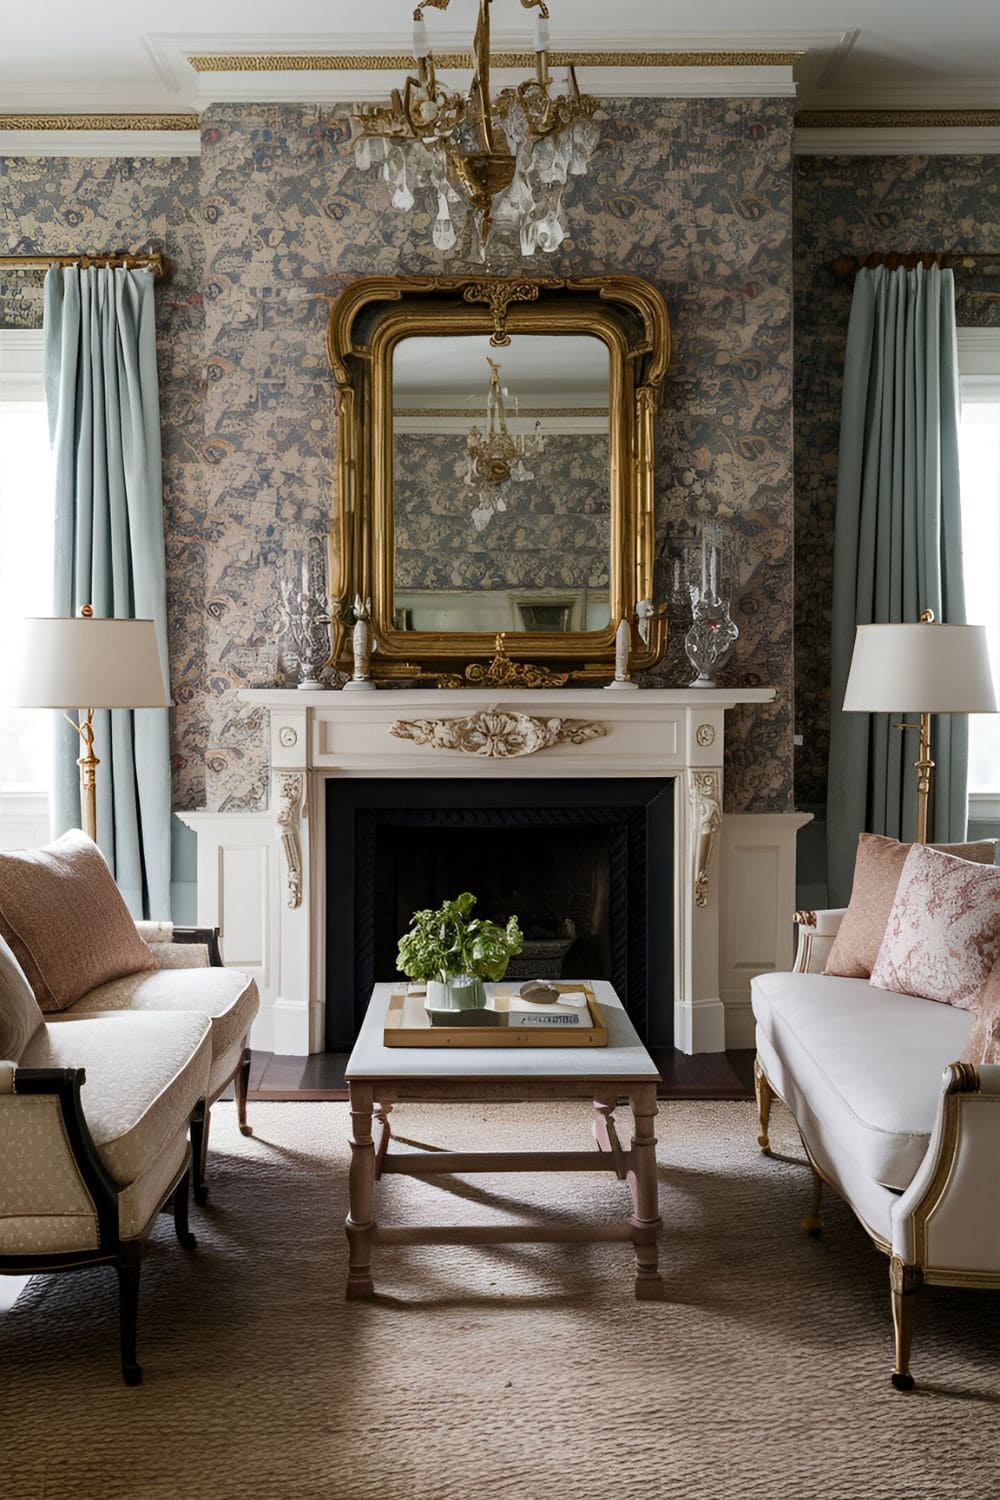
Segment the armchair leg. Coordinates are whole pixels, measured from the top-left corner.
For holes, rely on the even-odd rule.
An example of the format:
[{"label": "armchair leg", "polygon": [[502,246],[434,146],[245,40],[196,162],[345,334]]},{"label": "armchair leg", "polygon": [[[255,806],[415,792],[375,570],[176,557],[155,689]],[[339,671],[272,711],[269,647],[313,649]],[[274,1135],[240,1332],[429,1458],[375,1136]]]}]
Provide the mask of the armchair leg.
[{"label": "armchair leg", "polygon": [[189,1228],[188,1215],[188,1205],[190,1181],[190,1171],[186,1171],[175,1188],[172,1201],[175,1231],[180,1245],[187,1250],[194,1249],[197,1243],[196,1238]]},{"label": "armchair leg", "polygon": [[192,1159],[191,1172],[195,1202],[200,1206],[206,1204],[208,1197],[208,1190],[205,1180],[205,1175],[210,1117],[210,1112],[204,1100],[199,1100],[192,1115],[190,1125],[190,1135],[192,1150]]},{"label": "armchair leg", "polygon": [[142,1380],[142,1370],[137,1361],[137,1335],[138,1297],[141,1262],[141,1245],[136,1241],[124,1241],[119,1244],[116,1266],[119,1288],[120,1340],[122,1378],[128,1386],[138,1385]]},{"label": "armchair leg", "polygon": [[813,1191],[809,1213],[802,1219],[802,1227],[804,1231],[814,1237],[818,1236],[824,1227],[820,1211],[823,1183],[822,1179],[814,1169],[812,1169]]},{"label": "armchair leg", "polygon": [[893,1256],[890,1262],[890,1280],[895,1341],[895,1369],[891,1377],[892,1384],[897,1390],[904,1391],[912,1390],[915,1382],[909,1370],[915,1297],[921,1286],[923,1278],[921,1267],[904,1264],[898,1257]]},{"label": "armchair leg", "polygon": [[252,1128],[247,1121],[247,1096],[251,1065],[251,1052],[249,1047],[244,1050],[240,1065],[235,1077],[235,1094],[239,1129],[241,1134],[245,1136],[252,1136]]},{"label": "armchair leg", "polygon": [[757,1104],[759,1123],[758,1143],[764,1155],[771,1155],[771,1150],[768,1131],[771,1106],[774,1096],[773,1091],[757,1060],[755,1058],[754,1071],[755,1094]]}]

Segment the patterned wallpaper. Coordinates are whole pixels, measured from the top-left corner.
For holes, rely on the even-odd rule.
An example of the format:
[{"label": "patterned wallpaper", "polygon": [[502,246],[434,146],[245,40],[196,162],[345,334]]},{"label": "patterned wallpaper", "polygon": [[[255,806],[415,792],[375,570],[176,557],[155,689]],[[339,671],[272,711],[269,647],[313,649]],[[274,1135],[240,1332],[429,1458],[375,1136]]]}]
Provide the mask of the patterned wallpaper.
[{"label": "patterned wallpaper", "polygon": [[[830,610],[842,369],[852,289],[834,278],[829,264],[840,254],[867,254],[873,251],[993,251],[1000,242],[1000,161],[994,157],[932,157],[796,158],[794,193],[795,247],[795,566],[797,583],[795,613],[797,727],[806,742],[796,753],[795,784],[796,806],[805,807],[825,802],[829,740]],[[962,276],[957,285],[957,316],[960,327],[1000,324],[1000,297],[980,295],[991,283]]]},{"label": "patterned wallpaper", "polygon": [[[277,581],[325,533],[331,505],[332,397],[323,341],[330,299],[356,275],[482,270],[479,261],[432,250],[428,222],[392,211],[383,185],[353,166],[349,108],[219,105],[205,113],[200,161],[0,161],[0,221],[10,248],[43,251],[163,242],[177,265],[175,279],[160,292],[170,613],[173,665],[175,798],[177,807],[256,808],[266,799],[266,740],[262,713],[236,701],[239,687],[274,683],[278,670]],[[792,806],[791,130],[792,100],[611,100],[590,174],[573,189],[570,239],[538,269],[565,276],[627,270],[656,282],[669,303],[675,351],[657,429],[658,545],[719,510],[729,517],[739,587],[733,610],[742,635],[722,679],[735,685],[774,684],[779,694],[773,709],[733,712],[725,800],[731,810],[780,811]],[[651,680],[664,686],[690,680],[678,620],[666,658]],[[25,318],[25,294],[0,292],[0,318]]]},{"label": "patterned wallpaper", "polygon": [[496,511],[481,531],[475,528],[470,515],[479,504],[480,488],[466,486],[467,442],[463,434],[398,434],[394,435],[394,471],[395,579],[398,588],[498,590],[508,588],[554,589],[572,587],[608,588],[610,547],[608,438],[601,434],[549,434],[544,451],[525,461],[535,479],[484,491],[489,504],[502,494],[506,510]]}]

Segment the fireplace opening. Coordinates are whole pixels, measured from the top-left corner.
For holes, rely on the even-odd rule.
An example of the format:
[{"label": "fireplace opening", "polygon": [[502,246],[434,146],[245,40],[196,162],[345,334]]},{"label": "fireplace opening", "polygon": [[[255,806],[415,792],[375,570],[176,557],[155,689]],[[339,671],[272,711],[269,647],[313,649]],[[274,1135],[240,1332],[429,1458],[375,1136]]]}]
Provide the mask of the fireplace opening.
[{"label": "fireplace opening", "polygon": [[673,780],[636,779],[547,781],[458,779],[327,781],[327,1048],[339,1052],[351,1047],[375,981],[397,979],[396,948],[414,910],[433,907],[467,889],[477,895],[477,914],[499,921],[516,912],[526,939],[524,954],[507,970],[510,983],[533,977],[610,979],[647,1046],[671,1047],[673,1007]]},{"label": "fireplace opening", "polygon": [[611,977],[610,898],[611,829],[606,826],[479,827],[426,829],[385,825],[376,828],[375,970],[377,978],[395,977],[397,942],[415,910],[437,906],[468,888],[478,897],[474,915],[502,923],[516,913],[524,938],[524,952],[509,962],[508,980],[534,978]]}]

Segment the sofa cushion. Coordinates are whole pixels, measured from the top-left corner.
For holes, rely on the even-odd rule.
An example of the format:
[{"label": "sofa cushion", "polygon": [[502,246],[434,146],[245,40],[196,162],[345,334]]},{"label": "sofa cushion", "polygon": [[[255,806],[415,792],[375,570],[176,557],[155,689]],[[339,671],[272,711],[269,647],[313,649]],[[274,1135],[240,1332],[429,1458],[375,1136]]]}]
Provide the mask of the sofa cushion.
[{"label": "sofa cushion", "polygon": [[43,1022],[44,1018],[21,967],[8,944],[0,936],[0,1058],[17,1063],[30,1038]]},{"label": "sofa cushion", "polygon": [[99,848],[84,835],[75,829],[48,846],[35,850],[0,852],[0,933],[13,949],[43,1012],[63,1010],[99,984],[128,973],[154,968],[155,960],[138,933]]},{"label": "sofa cushion", "polygon": [[760,1029],[839,1152],[843,1151],[859,1169],[888,1188],[904,1191],[925,1154],[936,1116],[943,1069],[962,1054],[971,1025],[969,1013],[910,996],[876,990],[865,980],[792,973],[775,973],[754,977],[751,988],[753,1010]]},{"label": "sofa cushion", "polygon": [[908,854],[871,979],[873,986],[969,1009],[976,1000],[1000,952],[1000,867],[977,865],[918,844]]},{"label": "sofa cushion", "polygon": [[986,1064],[1000,1064],[1000,961],[992,970],[972,1009],[972,1025],[965,1048],[959,1060],[977,1065]]},{"label": "sofa cushion", "polygon": [[258,991],[254,981],[239,970],[216,967],[170,968],[126,976],[93,989],[64,1014],[71,1015],[112,1011],[148,1012],[153,1011],[194,1011],[207,1017],[211,1023],[213,1062],[244,1039],[259,1007]]},{"label": "sofa cushion", "polygon": [[211,1057],[210,1020],[194,1012],[150,1014],[109,1013],[53,1019],[37,1031],[22,1055],[22,1067],[48,1068],[83,1067],[87,1076],[81,1090],[82,1109],[102,1162],[119,1187],[133,1183],[151,1167],[164,1145],[185,1128],[196,1103],[206,1094]]},{"label": "sofa cushion", "polygon": [[[859,837],[850,901],[833,942],[824,967],[825,974],[847,977],[868,977],[875,965],[906,858],[913,845],[877,835],[863,833]],[[996,853],[996,841],[985,840],[970,843],[936,846],[962,859],[981,864],[993,864]]]}]

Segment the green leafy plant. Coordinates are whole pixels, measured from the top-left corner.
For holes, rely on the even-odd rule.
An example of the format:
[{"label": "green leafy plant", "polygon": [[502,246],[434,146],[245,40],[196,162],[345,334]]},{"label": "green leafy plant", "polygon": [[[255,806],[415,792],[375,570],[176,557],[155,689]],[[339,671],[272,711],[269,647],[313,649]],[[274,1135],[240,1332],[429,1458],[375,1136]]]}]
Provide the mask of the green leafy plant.
[{"label": "green leafy plant", "polygon": [[469,917],[477,898],[466,891],[436,910],[421,910],[413,914],[409,931],[400,938],[396,963],[401,973],[414,980],[439,980],[467,976],[497,981],[504,977],[510,958],[522,952],[523,940],[516,916],[511,916],[504,928],[486,919]]}]

